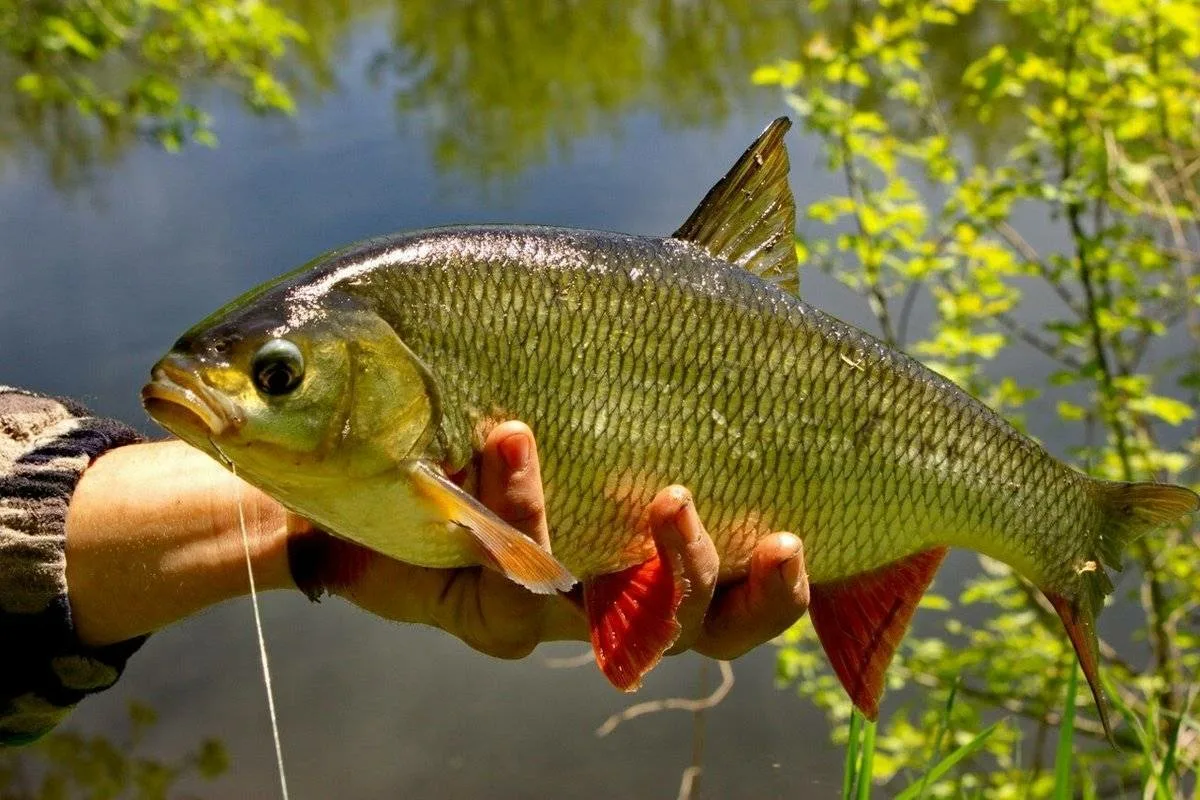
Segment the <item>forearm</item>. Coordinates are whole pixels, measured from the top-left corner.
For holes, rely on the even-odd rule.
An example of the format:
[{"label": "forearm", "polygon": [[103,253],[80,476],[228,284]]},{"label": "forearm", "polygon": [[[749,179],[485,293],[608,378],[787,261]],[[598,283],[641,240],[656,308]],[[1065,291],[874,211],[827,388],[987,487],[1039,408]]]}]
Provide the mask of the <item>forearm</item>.
[{"label": "forearm", "polygon": [[169,441],[116,448],[96,460],[83,475],[71,499],[66,526],[66,580],[74,625],[81,641],[92,646],[122,641],[158,629],[213,604],[247,593],[248,584],[237,500],[240,493],[257,588],[264,590],[292,586],[286,551],[286,514],[280,506],[229,473],[204,454],[179,441]]}]

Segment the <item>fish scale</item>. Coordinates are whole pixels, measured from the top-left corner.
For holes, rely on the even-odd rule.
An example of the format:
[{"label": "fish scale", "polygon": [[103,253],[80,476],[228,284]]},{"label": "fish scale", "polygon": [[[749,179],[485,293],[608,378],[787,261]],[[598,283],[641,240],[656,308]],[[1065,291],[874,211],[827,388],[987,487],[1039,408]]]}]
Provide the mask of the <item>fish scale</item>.
[{"label": "fish scale", "polygon": [[[403,266],[365,276],[344,290],[373,305],[439,378],[443,407],[461,415],[447,420],[452,452],[478,451],[480,420],[497,415],[531,421],[538,439],[555,555],[581,579],[638,563],[652,550],[639,514],[657,490],[674,481],[690,487],[722,557],[723,576],[743,573],[757,536],[775,529],[794,531],[804,539],[810,580],[834,580],[881,566],[933,543],[966,543],[1005,559],[1055,546],[1054,531],[1083,522],[1092,503],[1085,482],[953,384],[867,335],[685,243],[569,230],[494,227],[426,232],[418,239],[389,241],[389,260]],[[761,520],[755,536],[739,524],[753,515]],[[417,260],[410,247],[440,254]],[[369,257],[362,253],[344,256],[347,263]],[[1038,488],[1053,485],[1057,491],[1045,497]],[[1037,515],[1019,513],[1037,504]]]}]

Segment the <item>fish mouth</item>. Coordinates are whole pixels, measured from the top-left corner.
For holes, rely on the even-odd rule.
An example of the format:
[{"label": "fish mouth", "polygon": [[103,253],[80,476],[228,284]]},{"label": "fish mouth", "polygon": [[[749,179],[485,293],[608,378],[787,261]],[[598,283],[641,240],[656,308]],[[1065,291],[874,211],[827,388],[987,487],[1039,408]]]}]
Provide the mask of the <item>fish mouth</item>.
[{"label": "fish mouth", "polygon": [[241,423],[241,417],[234,404],[205,385],[197,373],[195,361],[184,357],[169,355],[155,365],[151,373],[151,381],[141,389],[141,401],[148,414],[169,430],[181,436],[198,433],[206,439],[220,436]]}]

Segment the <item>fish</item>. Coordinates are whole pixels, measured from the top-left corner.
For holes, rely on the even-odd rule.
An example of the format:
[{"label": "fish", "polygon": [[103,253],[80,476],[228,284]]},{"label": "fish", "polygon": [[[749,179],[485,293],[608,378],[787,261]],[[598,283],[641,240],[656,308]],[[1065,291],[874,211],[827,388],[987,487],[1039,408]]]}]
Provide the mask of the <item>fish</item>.
[{"label": "fish", "polygon": [[[773,531],[794,531],[804,542],[812,625],[853,703],[870,719],[877,718],[887,666],[949,547],[968,548],[1008,564],[1039,588],[1060,616],[1108,728],[1094,624],[1130,540],[1197,510],[1197,494],[1174,484],[1104,482],[1071,468],[949,380],[869,334],[808,304],[796,294],[795,218],[783,117],[774,121],[714,186],[682,226],[668,237],[521,225],[455,226],[382,236],[336,249],[235,299],[188,330],[153,368],[141,400],[152,418],[324,530],[405,562],[439,569],[483,565],[535,592],[557,595],[586,615],[596,662],[615,687],[633,691],[680,634],[675,614],[689,587],[657,553],[645,511],[657,489],[674,482],[688,486],[719,554],[721,583],[746,576],[754,544]],[[469,482],[489,430],[509,418],[528,422],[538,442],[551,542],[547,552],[476,501]]]}]

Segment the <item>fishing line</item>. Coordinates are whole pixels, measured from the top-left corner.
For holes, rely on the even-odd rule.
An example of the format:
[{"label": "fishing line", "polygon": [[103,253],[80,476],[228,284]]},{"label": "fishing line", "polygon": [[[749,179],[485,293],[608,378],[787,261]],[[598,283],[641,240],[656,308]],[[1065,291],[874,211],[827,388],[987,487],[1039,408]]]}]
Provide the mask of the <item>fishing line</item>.
[{"label": "fishing line", "polygon": [[[239,522],[243,545],[259,649],[262,672],[266,692],[282,798],[288,800],[289,796],[286,778],[272,683],[251,557],[243,504],[243,493],[240,482],[237,488],[237,502]],[[237,477],[237,471],[232,462],[227,462],[231,472]]]}]

